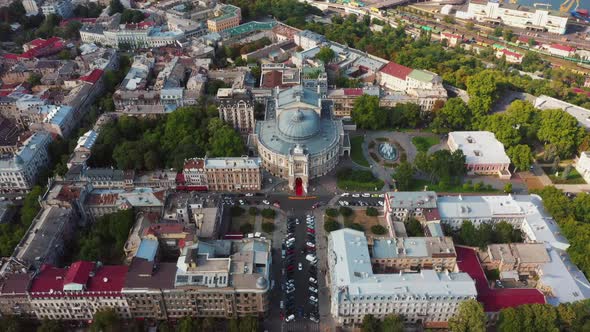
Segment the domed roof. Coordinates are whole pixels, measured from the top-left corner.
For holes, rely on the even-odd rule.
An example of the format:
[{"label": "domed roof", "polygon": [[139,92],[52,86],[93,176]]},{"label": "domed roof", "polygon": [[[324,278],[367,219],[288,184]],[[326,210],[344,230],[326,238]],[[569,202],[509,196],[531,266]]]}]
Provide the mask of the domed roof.
[{"label": "domed roof", "polygon": [[309,138],[317,134],[320,130],[320,119],[318,115],[314,110],[308,109],[299,109],[291,111],[285,111],[281,113],[278,118],[278,126],[279,132],[288,138],[297,140],[301,140]]},{"label": "domed roof", "polygon": [[267,282],[266,278],[262,277],[259,277],[256,282],[256,284],[257,288],[261,289],[265,289],[267,286]]}]

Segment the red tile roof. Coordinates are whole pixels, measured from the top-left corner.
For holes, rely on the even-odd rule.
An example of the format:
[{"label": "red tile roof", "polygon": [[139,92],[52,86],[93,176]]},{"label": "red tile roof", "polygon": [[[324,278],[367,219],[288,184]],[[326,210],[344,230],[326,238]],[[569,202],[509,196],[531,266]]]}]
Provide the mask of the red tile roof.
[{"label": "red tile roof", "polygon": [[76,18],[71,18],[62,20],[60,23],[60,27],[65,27],[68,23],[73,22],[79,22],[83,24],[89,23],[93,24],[95,23],[97,19],[95,18],[88,18],[74,17]]},{"label": "red tile roof", "polygon": [[104,71],[99,69],[94,69],[87,75],[80,77],[80,80],[86,82],[93,84],[97,83],[103,75]]},{"label": "red tile roof", "polygon": [[[71,296],[84,297],[107,296],[120,296],[125,280],[128,269],[128,267],[123,265],[107,266],[98,267],[94,269],[96,263],[90,262],[75,262],[69,269],[57,268],[51,265],[43,265],[39,273],[33,282],[30,291],[31,297],[54,297]],[[72,282],[85,284],[86,288],[82,291],[63,291],[63,285]],[[94,276],[90,273],[94,271]]]},{"label": "red tile roof", "polygon": [[268,72],[263,75],[262,83],[261,87],[268,88],[272,88],[283,85],[282,84],[282,76],[283,76],[282,72],[276,71],[277,70],[273,70],[269,72]]},{"label": "red tile roof", "polygon": [[569,52],[574,52],[576,49],[572,47],[564,45],[558,44],[551,44],[550,47],[556,49]]},{"label": "red tile roof", "polygon": [[64,279],[64,284],[68,284],[73,283],[85,285],[88,280],[90,272],[94,269],[96,263],[85,261],[79,261],[72,264],[68,270]]},{"label": "red tile roof", "polygon": [[462,37],[461,35],[450,33],[444,32],[443,35],[444,36],[448,38],[452,38],[461,39]]},{"label": "red tile roof", "polygon": [[349,96],[361,96],[363,93],[363,89],[361,88],[345,88],[344,91],[344,95]]},{"label": "red tile roof", "polygon": [[175,223],[159,223],[161,224],[156,224],[152,225],[147,229],[144,231],[144,235],[152,235],[159,236],[165,234],[183,233],[184,231],[184,225]]},{"label": "red tile roof", "polygon": [[201,168],[201,170],[204,166],[204,160],[199,158],[195,158],[197,159],[191,159],[186,161],[184,165],[184,169],[188,169]]},{"label": "red tile roof", "polygon": [[511,56],[515,57],[519,59],[523,57],[523,55],[519,53],[511,51],[507,49],[502,49],[501,52],[507,56]]},{"label": "red tile roof", "polygon": [[504,308],[514,307],[525,304],[532,304],[537,303],[541,304],[546,303],[543,295],[538,289],[520,289],[490,288],[487,279],[474,250],[469,248],[456,246],[457,258],[457,263],[460,271],[468,273],[475,281],[478,295],[477,300],[483,304],[485,312],[497,312]]},{"label": "red tile roof", "polygon": [[381,69],[380,72],[393,76],[400,79],[405,80],[408,75],[412,72],[412,69],[399,64],[393,62],[389,62],[386,66]]}]

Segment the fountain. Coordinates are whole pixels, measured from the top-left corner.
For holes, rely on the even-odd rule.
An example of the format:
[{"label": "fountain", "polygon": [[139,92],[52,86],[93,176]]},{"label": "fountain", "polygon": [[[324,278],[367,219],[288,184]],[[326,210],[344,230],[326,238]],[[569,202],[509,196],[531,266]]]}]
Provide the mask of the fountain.
[{"label": "fountain", "polygon": [[384,142],[384,143],[379,144],[378,149],[379,154],[385,159],[388,160],[396,160],[398,156],[397,150],[393,145],[388,142]]}]

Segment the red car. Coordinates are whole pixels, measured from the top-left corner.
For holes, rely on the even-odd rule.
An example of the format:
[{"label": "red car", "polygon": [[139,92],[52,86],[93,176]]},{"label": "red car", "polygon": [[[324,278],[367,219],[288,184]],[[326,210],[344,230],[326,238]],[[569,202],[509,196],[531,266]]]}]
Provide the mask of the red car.
[{"label": "red car", "polygon": [[293,265],[289,265],[287,268],[288,271],[293,271],[295,268],[295,266]]},{"label": "red car", "polygon": [[307,228],[307,232],[310,233],[311,233],[315,234],[315,230],[311,228]]},{"label": "red car", "polygon": [[286,251],[287,254],[291,254],[295,253],[295,250],[294,249],[290,249]]}]

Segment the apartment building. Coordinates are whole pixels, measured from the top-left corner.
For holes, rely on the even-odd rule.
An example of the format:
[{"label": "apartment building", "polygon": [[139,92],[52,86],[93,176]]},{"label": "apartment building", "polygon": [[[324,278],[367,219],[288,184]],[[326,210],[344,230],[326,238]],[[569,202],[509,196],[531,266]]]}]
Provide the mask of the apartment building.
[{"label": "apartment building", "polygon": [[494,244],[488,245],[487,251],[478,254],[482,265],[486,270],[498,269],[501,273],[504,272],[516,271],[517,275],[531,277],[536,275],[543,265],[550,262],[550,258],[543,243],[511,243],[509,244]]},{"label": "apartment building", "polygon": [[47,166],[49,162],[48,147],[52,140],[51,135],[45,132],[37,132],[27,139],[17,153],[8,157],[0,158],[0,190],[7,192],[25,192],[31,189],[35,182],[39,173]]},{"label": "apartment building", "polygon": [[15,316],[25,318],[35,318],[36,316],[29,300],[27,292],[30,286],[33,275],[29,273],[8,273],[0,278],[0,313],[4,316]]},{"label": "apartment building", "polygon": [[151,188],[145,188],[137,187],[130,190],[122,189],[95,189],[88,194],[84,205],[89,220],[95,220],[106,214],[114,213],[118,211],[133,208],[139,211],[146,212],[153,212],[161,214],[163,210],[165,197],[165,190],[158,191]]},{"label": "apartment building", "polygon": [[207,20],[207,27],[210,32],[219,32],[238,26],[241,20],[241,8],[231,5],[225,5],[219,4],[215,9],[215,16]]},{"label": "apartment building", "polygon": [[42,122],[35,123],[31,124],[30,129],[34,131],[45,131],[47,132],[63,138],[67,138],[74,127],[76,123],[74,117],[74,108],[67,106],[45,105],[40,107],[40,113],[45,116]]},{"label": "apartment building", "polygon": [[121,47],[134,48],[143,48],[160,47],[175,44],[184,38],[184,34],[180,31],[167,31],[159,26],[154,26],[151,23],[141,22],[137,24],[129,24],[123,25],[117,29],[106,28],[99,24],[83,26],[80,30],[80,38],[83,43],[98,43],[102,45],[106,45],[117,48]]},{"label": "apartment building", "polygon": [[426,218],[426,220],[431,221],[439,219],[436,215],[437,201],[437,194],[432,191],[423,191],[421,192],[389,192],[385,194],[384,207],[385,214],[387,222],[400,221],[405,221],[411,218]]},{"label": "apartment building", "polygon": [[456,254],[452,238],[448,237],[406,237],[404,238],[382,238],[374,239],[372,245],[369,245],[369,249],[372,254],[371,261],[374,271],[378,271],[381,273],[395,273],[401,271],[407,272],[418,271],[422,269],[427,269],[439,271],[454,271],[456,264]]},{"label": "apartment building", "polygon": [[73,8],[71,0],[50,0],[44,2],[41,7],[41,10],[44,16],[47,16],[51,14],[57,15],[65,19],[71,17],[73,13]]},{"label": "apartment building", "polygon": [[328,259],[331,299],[330,312],[338,324],[348,325],[361,323],[364,315],[371,314],[380,320],[390,314],[401,315],[407,323],[421,324],[426,327],[444,327],[463,301],[476,298],[477,294],[475,283],[466,273],[440,272],[425,269],[417,273],[408,273],[380,274],[373,271],[366,237],[363,232],[346,228],[330,233],[328,243]]},{"label": "apartment building", "polygon": [[379,87],[366,87],[364,88],[344,88],[329,90],[326,96],[327,99],[333,101],[333,116],[340,118],[348,118],[352,117],[352,111],[354,108],[354,104],[357,98],[363,95],[367,95],[380,97],[380,92]]},{"label": "apartment building", "polygon": [[465,156],[465,164],[468,174],[474,174],[497,175],[502,179],[508,179],[512,176],[509,170],[510,160],[506,154],[502,143],[497,140],[494,133],[486,131],[458,131],[449,133],[447,143],[451,151],[461,150]]},{"label": "apartment building", "polygon": [[79,261],[66,268],[60,268],[50,265],[43,265],[33,280],[28,291],[32,308],[35,312],[38,319],[67,320],[92,320],[97,311],[108,308],[114,309],[121,318],[126,319],[132,318],[127,301],[123,296],[122,292],[127,272],[127,266],[122,265],[114,266],[105,266],[99,263],[84,261]]},{"label": "apartment building", "polygon": [[501,3],[492,1],[478,0],[471,0],[466,11],[457,11],[456,16],[462,19],[474,19],[478,21],[496,24],[501,23],[506,25],[534,31],[546,31],[558,34],[565,34],[567,27],[569,18],[569,14],[538,8],[533,8],[511,3]]},{"label": "apartment building", "polygon": [[218,90],[217,96],[218,110],[221,119],[229,124],[242,134],[247,135],[253,132],[255,127],[254,104],[251,94],[247,89],[241,89],[223,88]]},{"label": "apartment building", "polygon": [[183,185],[196,190],[227,191],[253,191],[260,190],[262,185],[261,162],[259,158],[249,157],[206,158],[202,159],[198,158],[187,160],[183,169]]}]

